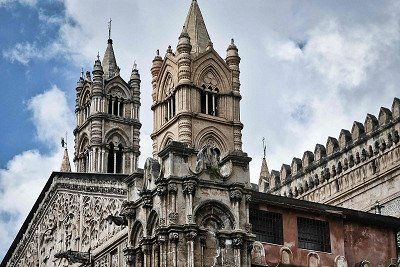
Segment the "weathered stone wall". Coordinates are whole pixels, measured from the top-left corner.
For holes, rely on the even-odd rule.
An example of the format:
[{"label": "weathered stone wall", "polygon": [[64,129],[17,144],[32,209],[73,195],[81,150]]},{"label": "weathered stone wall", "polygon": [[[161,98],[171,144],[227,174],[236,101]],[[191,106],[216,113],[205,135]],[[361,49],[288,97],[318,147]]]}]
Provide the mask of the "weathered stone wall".
[{"label": "weathered stone wall", "polygon": [[398,201],[400,189],[400,139],[399,135],[400,129],[400,100],[395,98],[391,109],[381,108],[378,118],[370,114],[366,118],[364,125],[358,122],[354,122],[351,132],[346,130],[342,130],[338,140],[330,136],[325,147],[318,143],[313,154],[310,150],[305,152],[302,159],[294,158],[291,166],[283,164],[280,172],[274,171],[265,179],[260,182],[269,185],[268,192],[275,194],[362,210],[369,211],[379,208],[382,213],[400,217],[400,212],[394,203]]},{"label": "weathered stone wall", "polygon": [[126,234],[126,229],[109,224],[106,219],[111,214],[119,213],[122,202],[126,196],[126,190],[124,184],[116,178],[101,177],[97,178],[90,178],[83,174],[57,173],[54,177],[50,188],[41,200],[30,221],[28,226],[13,252],[6,266],[34,267],[51,266],[55,263],[59,266],[79,266],[62,258],[57,258],[56,253],[71,251],[86,253],[90,251],[90,256],[96,259],[96,255],[101,253],[105,246],[110,245],[119,239],[123,239]]}]

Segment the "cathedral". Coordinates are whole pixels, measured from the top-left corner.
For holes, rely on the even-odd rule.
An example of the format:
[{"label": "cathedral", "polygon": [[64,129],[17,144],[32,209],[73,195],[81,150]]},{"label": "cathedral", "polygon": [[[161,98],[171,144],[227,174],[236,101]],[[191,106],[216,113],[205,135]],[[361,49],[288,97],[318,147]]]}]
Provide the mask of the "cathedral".
[{"label": "cathedral", "polygon": [[75,150],[73,156],[76,172],[72,172],[66,148],[60,171],[52,173],[2,262],[1,267],[41,267],[70,266],[105,267],[134,267],[285,266],[334,267],[361,266],[398,266],[398,248],[395,235],[400,231],[400,182],[400,101],[396,97],[391,110],[382,107],[378,118],[369,114],[364,124],[355,121],[352,131],[342,130],[338,140],[330,136],[326,146],[317,145],[314,152],[306,151],[302,159],[294,158],[291,166],[283,164],[280,171],[269,171],[264,155],[258,186],[250,182],[249,163],[251,159],[242,149],[242,134],[243,124],[240,119],[241,86],[239,50],[233,39],[227,45],[226,54],[222,55],[215,50],[196,0],[192,0],[188,14],[174,50],[170,45],[163,57],[158,50],[152,64],[152,109],[153,115],[152,156],[147,158],[143,167],[137,166],[140,155],[140,95],[141,81],[138,68],[134,63],[129,81],[121,77],[113,47],[113,40],[109,37],[103,58],[97,57],[91,72],[82,73],[76,85],[76,107]]}]

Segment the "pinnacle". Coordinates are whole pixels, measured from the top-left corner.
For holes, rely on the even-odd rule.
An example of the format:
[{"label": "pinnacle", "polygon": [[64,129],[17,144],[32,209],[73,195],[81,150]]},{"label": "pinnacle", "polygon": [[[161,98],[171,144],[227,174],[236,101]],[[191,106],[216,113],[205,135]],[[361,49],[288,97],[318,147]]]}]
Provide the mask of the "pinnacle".
[{"label": "pinnacle", "polygon": [[60,170],[62,172],[71,172],[71,167],[69,159],[67,147],[66,149],[65,147],[64,154]]}]

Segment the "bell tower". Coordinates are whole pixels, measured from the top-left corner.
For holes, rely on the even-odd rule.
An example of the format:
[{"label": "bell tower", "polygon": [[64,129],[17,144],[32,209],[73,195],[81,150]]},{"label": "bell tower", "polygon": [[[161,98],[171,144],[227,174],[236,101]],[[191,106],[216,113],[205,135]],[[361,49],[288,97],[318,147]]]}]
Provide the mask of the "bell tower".
[{"label": "bell tower", "polygon": [[113,46],[113,41],[110,36],[111,30],[111,19],[109,29],[109,37],[102,63],[98,54],[92,72],[93,78],[88,70],[84,76],[83,72],[77,83],[76,92],[76,109],[75,109],[77,125],[74,131],[75,139],[75,148],[74,161],[77,172],[118,173],[130,174],[135,171],[140,153],[139,146],[141,124],[139,120],[140,100],[140,76],[135,63],[128,83],[120,75],[120,70],[117,64]]},{"label": "bell tower", "polygon": [[152,135],[153,145],[153,157],[157,155],[170,141],[179,141],[198,152],[205,144],[210,144],[221,157],[235,151],[242,151],[242,136],[241,131],[243,126],[240,120],[240,71],[239,67],[240,59],[237,48],[232,38],[224,60],[214,49],[197,1],[193,0],[191,4],[175,53],[169,46],[163,59],[158,51],[151,70],[153,90],[152,94],[153,102],[152,108],[154,115],[154,127]]}]

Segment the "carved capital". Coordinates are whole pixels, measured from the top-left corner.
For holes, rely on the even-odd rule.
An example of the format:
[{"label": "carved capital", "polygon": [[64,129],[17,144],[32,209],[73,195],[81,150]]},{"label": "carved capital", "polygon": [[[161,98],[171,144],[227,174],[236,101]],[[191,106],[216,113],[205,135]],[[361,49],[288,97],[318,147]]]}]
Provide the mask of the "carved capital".
[{"label": "carved capital", "polygon": [[123,250],[123,251],[126,262],[128,265],[131,264],[132,264],[136,261],[136,257],[135,250],[133,248],[129,247],[128,247]]},{"label": "carved capital", "polygon": [[132,201],[123,201],[122,206],[121,204],[121,209],[120,214],[128,218],[135,218],[136,216],[136,206],[134,202]]},{"label": "carved capital", "polygon": [[167,236],[162,234],[158,236],[157,241],[161,244],[165,243],[167,240]]},{"label": "carved capital", "polygon": [[169,184],[168,185],[168,192],[171,194],[176,195],[178,190],[176,183],[171,183]]},{"label": "carved capital", "polygon": [[234,248],[241,249],[243,247],[244,243],[243,238],[241,237],[234,237],[232,240],[232,245]]},{"label": "carved capital", "polygon": [[187,233],[186,236],[187,241],[194,241],[197,235],[198,234],[194,231],[191,231]]},{"label": "carved capital", "polygon": [[169,223],[172,224],[176,224],[178,223],[179,215],[178,213],[171,213],[168,215],[169,219]]},{"label": "carved capital", "polygon": [[166,186],[164,185],[159,185],[157,186],[157,190],[156,192],[158,196],[164,196],[166,194],[167,190]]},{"label": "carved capital", "polygon": [[235,189],[230,192],[230,197],[231,201],[236,202],[240,202],[242,200],[243,194],[239,189]]},{"label": "carved capital", "polygon": [[186,194],[194,195],[195,191],[196,191],[197,183],[193,181],[187,181],[189,182],[185,182],[184,185],[183,193]]},{"label": "carved capital", "polygon": [[153,196],[151,191],[149,190],[145,190],[141,192],[140,195],[142,198],[142,202],[144,207],[150,209],[152,208],[153,204]]},{"label": "carved capital", "polygon": [[169,235],[169,240],[174,243],[177,243],[179,240],[179,234],[176,232],[171,232]]},{"label": "carved capital", "polygon": [[252,231],[252,224],[250,223],[245,223],[245,230],[247,233],[251,233]]}]

